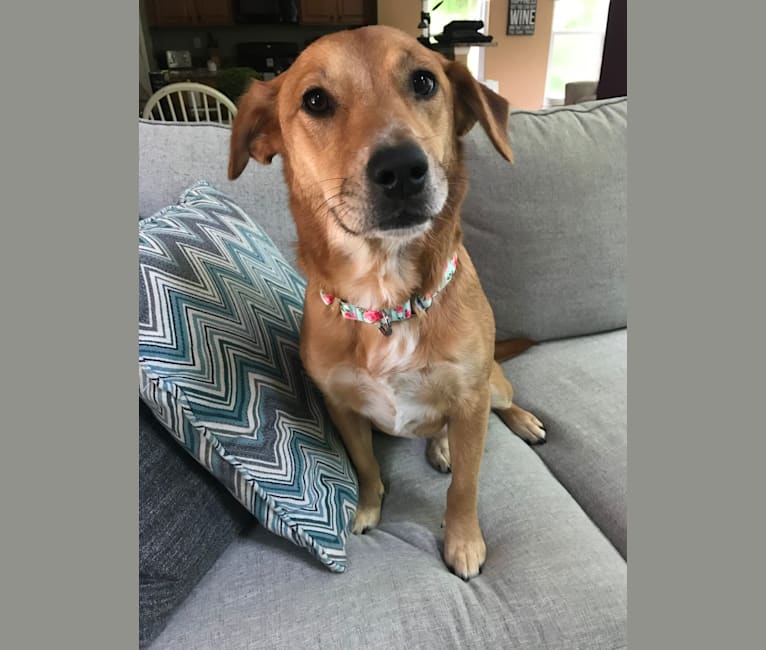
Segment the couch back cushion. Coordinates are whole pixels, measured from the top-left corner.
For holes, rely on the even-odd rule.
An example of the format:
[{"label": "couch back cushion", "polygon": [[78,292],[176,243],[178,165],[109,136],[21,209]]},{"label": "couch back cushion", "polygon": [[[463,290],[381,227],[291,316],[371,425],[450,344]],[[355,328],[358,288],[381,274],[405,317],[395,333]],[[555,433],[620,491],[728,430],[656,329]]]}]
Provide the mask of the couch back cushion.
[{"label": "couch back cushion", "polygon": [[[498,339],[524,336],[541,341],[623,328],[627,323],[626,269],[627,241],[626,178],[627,98],[618,98],[536,111],[513,111],[508,127],[515,160],[513,166],[500,158],[478,125],[464,139],[470,186],[462,211],[465,242],[495,312]],[[211,124],[177,124],[140,120],[139,125],[139,213],[143,218],[174,202],[181,191],[203,178],[233,198],[246,213],[253,215],[292,265],[295,261],[296,230],[290,212],[280,156],[267,166],[252,162],[236,182],[227,180],[230,128]]]},{"label": "couch back cushion", "polygon": [[588,334],[627,326],[626,268],[627,246],[626,182],[627,178],[627,97],[534,111],[513,111],[508,125],[514,156],[513,166],[500,158],[478,126],[465,137],[465,150],[470,186],[462,211],[465,242],[495,313],[498,340],[521,336],[539,341]]},{"label": "couch back cushion", "polygon": [[145,218],[176,202],[184,190],[200,180],[205,180],[229,196],[246,213],[253,216],[274,242],[290,264],[294,266],[295,258],[294,245],[296,238],[294,222],[289,211],[287,191],[283,180],[282,161],[278,155],[270,165],[262,165],[252,162],[239,179],[233,182],[228,180],[227,173],[231,130],[227,127],[215,124],[179,123],[139,120],[139,217]]}]

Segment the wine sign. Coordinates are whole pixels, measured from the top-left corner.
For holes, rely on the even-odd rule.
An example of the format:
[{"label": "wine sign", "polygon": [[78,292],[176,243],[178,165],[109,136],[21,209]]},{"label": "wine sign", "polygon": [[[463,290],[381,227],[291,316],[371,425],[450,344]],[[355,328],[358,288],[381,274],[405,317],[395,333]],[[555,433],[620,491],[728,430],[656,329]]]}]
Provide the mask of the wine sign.
[{"label": "wine sign", "polygon": [[537,4],[537,0],[509,0],[507,35],[533,35],[535,31],[535,24]]}]

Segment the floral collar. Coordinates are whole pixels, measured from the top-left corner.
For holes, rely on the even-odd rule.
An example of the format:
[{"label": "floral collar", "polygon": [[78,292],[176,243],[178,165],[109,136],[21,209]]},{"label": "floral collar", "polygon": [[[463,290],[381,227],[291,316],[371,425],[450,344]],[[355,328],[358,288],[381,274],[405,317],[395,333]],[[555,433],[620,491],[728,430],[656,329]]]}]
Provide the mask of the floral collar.
[{"label": "floral collar", "polygon": [[377,325],[383,336],[390,336],[392,332],[391,323],[409,319],[413,314],[412,307],[413,303],[421,309],[426,310],[430,308],[436,295],[443,290],[453,277],[457,267],[458,256],[456,252],[446,263],[442,280],[438,288],[434,291],[423,295],[415,294],[402,305],[393,308],[378,310],[365,309],[352,305],[329,294],[320,289],[320,296],[325,305],[331,306],[336,300],[339,304],[341,314],[345,319],[354,320]]}]

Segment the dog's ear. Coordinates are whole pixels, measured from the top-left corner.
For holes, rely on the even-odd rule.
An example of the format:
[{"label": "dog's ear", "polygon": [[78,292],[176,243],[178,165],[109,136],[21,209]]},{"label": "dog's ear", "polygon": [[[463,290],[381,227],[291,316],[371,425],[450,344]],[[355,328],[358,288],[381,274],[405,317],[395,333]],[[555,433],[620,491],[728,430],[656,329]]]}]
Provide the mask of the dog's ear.
[{"label": "dog's ear", "polygon": [[496,149],[505,160],[512,161],[513,156],[508,135],[509,104],[506,99],[494,92],[484,85],[476,81],[466,66],[460,62],[448,61],[444,67],[452,87],[454,106],[455,126],[458,137],[466,134],[478,120]]},{"label": "dog's ear", "polygon": [[237,114],[233,122],[230,143],[230,155],[228,169],[228,178],[233,180],[240,176],[251,157],[263,164],[269,164],[274,155],[281,152],[282,140],[277,111],[277,98],[281,81],[281,75],[268,82],[253,80],[246,91],[239,100]]}]

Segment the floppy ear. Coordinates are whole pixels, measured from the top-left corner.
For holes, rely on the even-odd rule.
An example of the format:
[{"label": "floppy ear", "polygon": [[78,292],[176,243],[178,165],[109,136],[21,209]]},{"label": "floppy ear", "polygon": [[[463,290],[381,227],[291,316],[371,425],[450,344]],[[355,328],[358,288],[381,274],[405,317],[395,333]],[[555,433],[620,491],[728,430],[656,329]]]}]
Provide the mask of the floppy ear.
[{"label": "floppy ear", "polygon": [[274,156],[281,151],[282,141],[277,112],[277,97],[281,81],[280,76],[268,82],[255,80],[250,84],[247,90],[238,101],[238,110],[232,126],[228,172],[229,179],[233,180],[240,176],[251,156],[263,164],[269,164]]},{"label": "floppy ear", "polygon": [[455,126],[458,137],[466,134],[478,120],[496,149],[506,160],[511,161],[513,157],[508,136],[509,104],[506,99],[475,80],[466,66],[459,62],[450,61],[444,68],[452,86],[454,106]]}]

